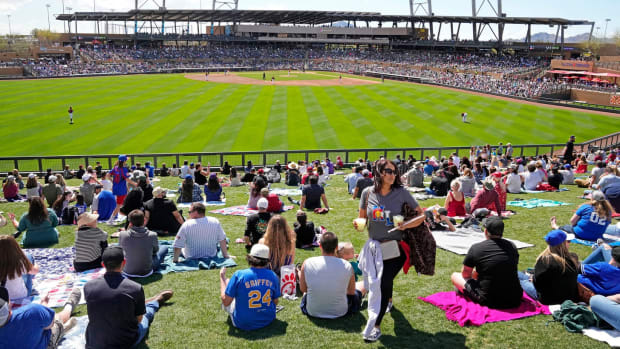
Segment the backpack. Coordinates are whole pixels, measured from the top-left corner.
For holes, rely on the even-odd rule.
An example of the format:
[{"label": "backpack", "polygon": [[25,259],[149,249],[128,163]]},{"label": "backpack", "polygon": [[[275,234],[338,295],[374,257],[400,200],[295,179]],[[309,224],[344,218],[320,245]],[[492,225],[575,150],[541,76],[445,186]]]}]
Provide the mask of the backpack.
[{"label": "backpack", "polygon": [[70,225],[77,224],[77,220],[79,215],[79,208],[75,206],[70,206],[72,207],[65,207],[62,212],[61,216],[61,220],[63,225]]}]

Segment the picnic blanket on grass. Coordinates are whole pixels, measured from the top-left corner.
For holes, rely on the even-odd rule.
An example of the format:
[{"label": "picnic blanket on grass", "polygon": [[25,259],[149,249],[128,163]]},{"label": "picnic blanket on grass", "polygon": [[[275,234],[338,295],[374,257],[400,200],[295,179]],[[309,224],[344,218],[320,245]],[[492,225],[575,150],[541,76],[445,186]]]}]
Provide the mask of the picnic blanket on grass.
[{"label": "picnic blanket on grass", "polygon": [[[436,242],[437,246],[445,250],[461,255],[466,255],[469,249],[473,244],[484,241],[486,239],[483,232],[479,230],[470,228],[457,228],[456,232],[444,231],[433,231],[431,232]],[[534,245],[516,240],[507,239],[515,244],[518,249],[535,246]]]},{"label": "picnic blanket on grass", "polygon": [[569,191],[569,189],[567,188],[561,188],[557,190],[527,190],[521,189],[520,193],[521,192],[523,194],[534,194],[552,192],[558,192]]},{"label": "picnic blanket on grass", "polygon": [[236,262],[230,258],[224,258],[219,246],[217,256],[214,258],[206,258],[186,260],[181,257],[179,263],[173,263],[174,250],[172,246],[173,242],[169,240],[160,240],[159,242],[160,246],[168,245],[169,247],[168,255],[165,257],[164,262],[160,267],[159,274],[166,274],[172,272],[181,272],[202,270],[209,269],[219,269],[223,267],[233,267],[237,266]]},{"label": "picnic blanket on grass", "polygon": [[85,348],[85,333],[89,320],[87,315],[84,316],[76,317],[77,322],[76,325],[64,334],[63,338],[59,344],[58,349],[81,349]]},{"label": "picnic blanket on grass", "polygon": [[34,258],[35,262],[39,267],[39,273],[35,275],[35,280],[41,281],[48,275],[56,275],[65,274],[73,271],[73,260],[75,256],[75,247],[67,247],[65,248],[50,248],[28,249],[24,249],[24,252],[31,254]]},{"label": "picnic blanket on grass", "polygon": [[512,320],[541,314],[550,315],[549,307],[543,305],[538,302],[533,300],[524,292],[522,301],[520,307],[509,309],[492,309],[473,302],[463,295],[454,291],[437,293],[426,297],[419,297],[419,299],[436,306],[445,311],[447,319],[457,322],[462,327],[470,325],[479,326],[486,323]]},{"label": "picnic blanket on grass", "polygon": [[[226,198],[225,198],[221,201],[202,201],[201,203],[205,206],[222,206],[226,204]],[[179,203],[178,202],[177,207],[182,208],[190,208],[192,203]]]},{"label": "picnic blanket on grass", "polygon": [[[589,337],[598,341],[605,342],[612,347],[620,347],[620,331],[616,330],[607,330],[596,327],[591,327],[583,330],[583,334]],[[553,313],[561,309],[561,304],[557,304],[555,305],[549,305],[549,309],[551,313]]]},{"label": "picnic blanket on grass", "polygon": [[[620,246],[620,241],[617,240],[617,238],[610,238],[607,234],[603,234],[603,241],[611,246]],[[579,244],[591,247],[597,244],[596,242],[592,241],[576,238],[572,240],[569,242]]]},{"label": "picnic blanket on grass", "polygon": [[530,209],[540,207],[553,207],[571,205],[568,203],[552,200],[536,199],[531,199],[527,200],[521,200],[511,201],[507,202],[507,206],[513,206],[526,208]]},{"label": "picnic blanket on grass", "polygon": [[299,189],[278,188],[277,188],[272,188],[269,193],[275,194],[279,196],[301,196],[303,192]]},{"label": "picnic blanket on grass", "polygon": [[[213,210],[208,212],[215,214],[227,215],[242,216],[246,217],[258,212],[258,210],[248,208],[246,205],[241,205],[239,206],[233,206],[220,209]],[[290,205],[283,206],[283,211],[287,211],[293,209],[294,206]]]}]

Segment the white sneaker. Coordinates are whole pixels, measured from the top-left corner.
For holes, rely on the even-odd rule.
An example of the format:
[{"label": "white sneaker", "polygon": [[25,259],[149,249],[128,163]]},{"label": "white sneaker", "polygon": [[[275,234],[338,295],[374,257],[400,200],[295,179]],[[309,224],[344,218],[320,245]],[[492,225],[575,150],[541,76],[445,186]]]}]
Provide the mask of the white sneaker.
[{"label": "white sneaker", "polygon": [[381,333],[380,329],[375,327],[368,336],[363,336],[363,339],[368,342],[375,342],[381,337]]},{"label": "white sneaker", "polygon": [[393,305],[392,301],[389,301],[386,309],[386,313],[390,313],[393,307]]}]

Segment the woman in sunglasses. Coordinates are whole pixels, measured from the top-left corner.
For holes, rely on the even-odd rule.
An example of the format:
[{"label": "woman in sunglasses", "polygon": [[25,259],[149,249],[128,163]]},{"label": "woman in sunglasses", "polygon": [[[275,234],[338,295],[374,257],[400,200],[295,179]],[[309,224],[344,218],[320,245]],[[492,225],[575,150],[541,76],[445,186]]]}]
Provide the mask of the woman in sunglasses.
[{"label": "woman in sunglasses", "polygon": [[[381,336],[380,325],[384,314],[391,309],[391,301],[393,289],[393,281],[405,262],[406,256],[398,241],[402,240],[402,231],[420,225],[424,220],[423,211],[417,202],[403,186],[400,179],[400,174],[396,166],[391,160],[381,159],[375,165],[374,185],[363,190],[360,202],[359,217],[354,221],[367,220],[369,240],[366,244],[364,250],[371,244],[381,243],[382,261],[373,260],[368,252],[365,257],[367,263],[378,269],[382,264],[382,275],[380,280],[370,280],[370,290],[376,294],[378,290],[376,286],[380,282],[380,307],[377,309],[379,299],[369,299],[369,319],[363,335],[365,340],[374,342]],[[405,202],[423,218],[411,222],[403,223],[403,206]]]}]

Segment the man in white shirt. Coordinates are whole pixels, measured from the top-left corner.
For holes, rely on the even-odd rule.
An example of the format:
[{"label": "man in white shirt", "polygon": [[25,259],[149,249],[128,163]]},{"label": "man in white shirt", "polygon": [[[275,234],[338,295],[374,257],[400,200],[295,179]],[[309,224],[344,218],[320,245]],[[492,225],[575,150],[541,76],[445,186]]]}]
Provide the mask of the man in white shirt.
[{"label": "man in white shirt", "polygon": [[542,176],[541,172],[537,171],[534,164],[530,163],[527,167],[528,171],[520,174],[524,179],[524,186],[526,190],[536,190],[537,186],[542,183],[544,179]]},{"label": "man in white shirt", "polygon": [[451,158],[452,156],[452,160],[455,166],[458,168],[460,167],[460,159],[456,152],[453,152]]},{"label": "man in white shirt", "polygon": [[205,217],[205,207],[202,203],[196,202],[191,205],[189,213],[189,219],[182,224],[177,234],[173,245],[174,249],[174,255],[173,262],[178,263],[181,254],[187,259],[214,258],[217,254],[217,244],[219,244],[224,258],[235,258],[227,253],[226,236],[219,221],[215,217]]},{"label": "man in white shirt", "polygon": [[566,169],[558,171],[562,174],[563,178],[562,184],[574,184],[574,173],[570,164],[565,164],[564,167]]},{"label": "man in white shirt", "polygon": [[300,290],[304,293],[300,307],[303,314],[318,318],[333,319],[357,312],[360,308],[362,296],[362,292],[356,289],[353,268],[349,262],[336,256],[338,245],[338,239],[334,233],[326,232],[321,235],[320,244],[322,255],[318,257],[312,257],[305,260],[301,268],[299,275]]},{"label": "man in white shirt", "polygon": [[363,177],[361,173],[363,169],[363,167],[362,166],[358,166],[353,169],[353,172],[345,177],[344,180],[348,185],[348,190],[349,194],[352,194],[356,186],[357,182],[357,180]]},{"label": "man in white shirt", "polygon": [[184,178],[183,179],[188,175],[191,175],[193,179],[194,175],[193,171],[190,171],[190,167],[188,165],[188,161],[186,160],[180,170],[180,178]]}]

